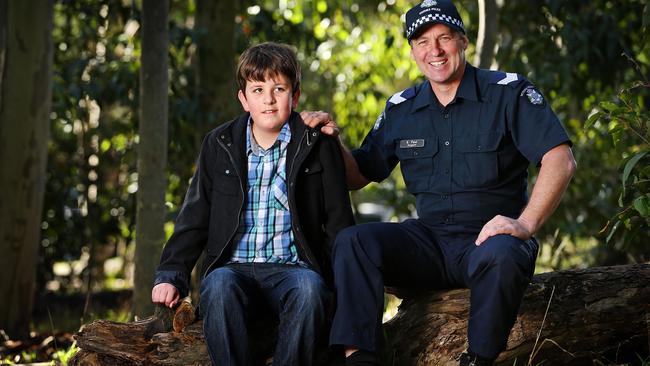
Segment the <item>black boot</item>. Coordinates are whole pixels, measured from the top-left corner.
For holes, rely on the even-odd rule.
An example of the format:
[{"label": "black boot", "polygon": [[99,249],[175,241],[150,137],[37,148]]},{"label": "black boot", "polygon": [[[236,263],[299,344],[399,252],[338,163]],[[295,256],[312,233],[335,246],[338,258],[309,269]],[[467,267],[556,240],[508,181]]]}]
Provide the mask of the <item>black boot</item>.
[{"label": "black boot", "polygon": [[378,360],[376,355],[372,352],[367,351],[363,350],[359,350],[349,355],[351,356],[346,357],[345,362],[345,366],[379,366]]},{"label": "black boot", "polygon": [[481,357],[477,355],[470,352],[471,353],[462,353],[459,360],[459,366],[489,366],[493,365],[494,360]]}]

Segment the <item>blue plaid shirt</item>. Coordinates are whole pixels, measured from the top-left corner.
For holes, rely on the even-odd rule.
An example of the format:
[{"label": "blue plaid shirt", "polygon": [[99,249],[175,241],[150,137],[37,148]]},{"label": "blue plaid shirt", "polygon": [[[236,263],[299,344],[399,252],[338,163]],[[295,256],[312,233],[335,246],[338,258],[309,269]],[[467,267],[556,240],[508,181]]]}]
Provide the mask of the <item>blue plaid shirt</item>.
[{"label": "blue plaid shirt", "polygon": [[235,247],[230,262],[246,263],[247,262],[298,263],[298,256],[291,227],[291,217],[288,201],[288,191],[286,181],[286,162],[287,146],[291,138],[291,134],[288,122],[283,126],[275,143],[267,151],[260,147],[252,136],[251,129],[251,120],[249,117],[246,136],[248,163],[248,184],[247,201],[244,213],[240,219],[240,224],[234,239]]}]

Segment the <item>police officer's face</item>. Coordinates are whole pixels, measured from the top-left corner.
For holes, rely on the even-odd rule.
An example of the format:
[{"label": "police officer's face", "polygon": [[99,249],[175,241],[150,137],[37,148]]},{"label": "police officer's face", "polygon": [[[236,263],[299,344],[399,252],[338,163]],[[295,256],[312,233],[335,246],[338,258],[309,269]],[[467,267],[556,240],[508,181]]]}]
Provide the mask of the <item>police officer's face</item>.
[{"label": "police officer's face", "polygon": [[259,81],[247,80],[246,84],[245,91],[239,91],[238,96],[244,110],[250,112],[253,123],[254,131],[258,130],[268,133],[279,132],[289,117],[292,109],[296,107],[300,93],[299,91],[292,92],[292,86],[288,80],[284,75],[280,74],[273,77],[268,77],[263,81]]},{"label": "police officer's face", "polygon": [[453,31],[448,26],[441,24],[434,24],[424,31],[418,36],[411,40],[411,56],[416,62],[419,68],[431,83],[442,86],[447,85],[454,86],[459,84],[464,70],[465,62],[465,50],[468,44],[467,38],[462,34]]}]

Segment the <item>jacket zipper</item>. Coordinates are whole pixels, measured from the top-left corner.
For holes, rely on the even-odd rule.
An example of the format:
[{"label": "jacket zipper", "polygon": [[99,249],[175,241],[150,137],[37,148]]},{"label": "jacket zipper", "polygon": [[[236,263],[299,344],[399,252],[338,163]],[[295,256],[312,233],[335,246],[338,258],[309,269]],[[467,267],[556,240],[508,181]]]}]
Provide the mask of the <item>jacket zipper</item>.
[{"label": "jacket zipper", "polygon": [[[239,180],[239,184],[242,195],[242,199],[241,204],[238,211],[238,223],[241,218],[241,213],[244,205],[245,199],[245,193],[242,186],[242,179],[239,171],[238,170],[233,157],[230,151],[223,143],[221,139],[217,139],[220,146],[225,150],[228,155],[233,168],[236,173]],[[207,274],[211,267],[212,268],[222,255],[224,251],[230,242],[234,237],[240,224],[237,224],[234,229],[226,243],[223,247],[219,253],[206,269],[202,277],[203,279]]]}]

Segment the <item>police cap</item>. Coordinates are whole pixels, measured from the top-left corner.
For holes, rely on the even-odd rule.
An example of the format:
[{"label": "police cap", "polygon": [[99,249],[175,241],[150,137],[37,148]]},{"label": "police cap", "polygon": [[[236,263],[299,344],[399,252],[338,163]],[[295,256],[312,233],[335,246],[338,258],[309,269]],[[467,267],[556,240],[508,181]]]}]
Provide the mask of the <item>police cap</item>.
[{"label": "police cap", "polygon": [[465,34],[465,30],[463,22],[454,4],[449,0],[425,0],[420,4],[415,6],[406,13],[405,32],[405,36],[409,41],[425,29],[428,24],[441,23]]}]

